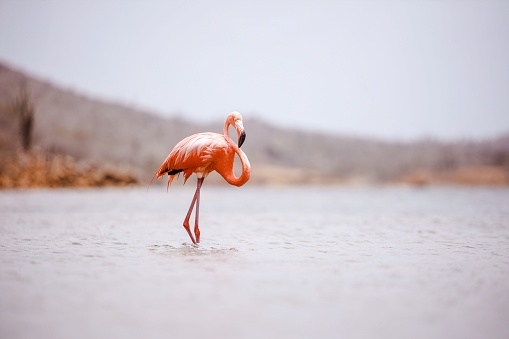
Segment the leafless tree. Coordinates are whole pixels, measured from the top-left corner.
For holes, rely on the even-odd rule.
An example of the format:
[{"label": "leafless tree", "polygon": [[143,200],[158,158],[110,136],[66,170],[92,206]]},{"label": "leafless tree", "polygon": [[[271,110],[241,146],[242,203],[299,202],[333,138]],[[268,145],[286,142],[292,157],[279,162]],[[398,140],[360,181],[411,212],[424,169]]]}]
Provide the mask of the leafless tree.
[{"label": "leafless tree", "polygon": [[30,100],[26,87],[22,87],[13,102],[13,109],[14,113],[18,115],[19,127],[19,135],[21,139],[22,148],[25,152],[29,151],[31,147],[32,137],[32,133],[34,121],[34,108]]}]

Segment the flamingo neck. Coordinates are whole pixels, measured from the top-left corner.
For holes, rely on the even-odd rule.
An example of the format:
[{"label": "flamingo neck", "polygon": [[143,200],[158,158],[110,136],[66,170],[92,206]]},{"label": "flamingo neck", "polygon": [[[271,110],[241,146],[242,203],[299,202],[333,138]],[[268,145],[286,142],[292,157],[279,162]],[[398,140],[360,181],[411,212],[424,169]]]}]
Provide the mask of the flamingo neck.
[{"label": "flamingo neck", "polygon": [[231,138],[229,134],[229,129],[230,123],[227,121],[225,121],[224,127],[223,129],[224,135],[227,140],[231,140]]},{"label": "flamingo neck", "polygon": [[227,182],[233,185],[237,186],[241,186],[243,185],[249,180],[250,176],[250,164],[248,159],[244,152],[235,145],[235,151],[239,157],[241,162],[242,168],[242,172],[240,176],[236,177],[234,173],[234,167],[232,162],[231,175],[226,178]]},{"label": "flamingo neck", "polygon": [[242,168],[242,172],[240,176],[236,178],[234,171],[234,161],[232,161],[231,168],[229,169],[227,174],[223,176],[224,178],[229,184],[237,186],[241,186],[249,180],[250,176],[250,164],[248,159],[245,154],[230,137],[228,129],[230,124],[226,120],[224,127],[224,134],[225,138],[234,150],[239,157],[241,162]]}]

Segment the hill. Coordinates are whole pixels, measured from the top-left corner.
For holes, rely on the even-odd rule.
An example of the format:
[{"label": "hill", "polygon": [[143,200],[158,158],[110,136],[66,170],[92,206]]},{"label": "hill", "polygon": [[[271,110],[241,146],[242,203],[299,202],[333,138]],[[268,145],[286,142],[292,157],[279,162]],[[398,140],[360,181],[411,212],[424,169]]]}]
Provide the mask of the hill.
[{"label": "hill", "polygon": [[[245,116],[247,139],[243,147],[253,167],[251,183],[294,183],[403,182],[415,184],[445,182],[476,183],[475,178],[488,171],[490,179],[480,179],[480,183],[509,184],[509,134],[488,140],[476,141],[441,142],[436,140],[420,140],[412,142],[386,141],[322,134],[309,131],[285,129],[254,117]],[[197,132],[208,131],[222,132],[223,118],[203,124],[191,122],[182,117],[165,118],[133,107],[93,99],[29,76],[0,63],[0,154],[4,163],[22,148],[19,124],[19,114],[12,108],[20,94],[26,92],[34,112],[31,148],[42,154],[71,156],[77,164],[130,173],[142,183],[149,182],[153,174],[175,144],[184,137]],[[460,171],[465,178],[465,168],[472,173],[468,180],[456,180],[456,172]],[[221,183],[219,176],[211,176],[208,181]]]}]

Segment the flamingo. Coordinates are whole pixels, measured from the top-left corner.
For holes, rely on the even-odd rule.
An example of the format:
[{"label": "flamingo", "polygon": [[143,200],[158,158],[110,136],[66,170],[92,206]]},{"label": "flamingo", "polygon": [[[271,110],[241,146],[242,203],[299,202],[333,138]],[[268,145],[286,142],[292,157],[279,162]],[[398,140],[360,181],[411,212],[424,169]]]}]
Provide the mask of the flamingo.
[{"label": "flamingo", "polygon": [[[184,173],[184,184],[191,175],[195,173],[197,177],[197,185],[195,193],[188,211],[183,223],[184,227],[195,245],[200,242],[199,217],[200,191],[205,178],[214,170],[218,172],[229,184],[237,186],[242,186],[250,179],[250,164],[248,158],[240,148],[245,140],[246,134],[244,130],[242,117],[240,113],[233,112],[228,115],[224,124],[224,135],[210,132],[199,133],[186,137],[178,143],[167,157],[153,177],[149,186],[156,177],[158,179],[167,173],[169,176],[167,186],[167,190],[177,174]],[[242,166],[242,172],[240,176],[236,177],[234,171],[234,165],[235,153],[239,156]],[[238,145],[230,138],[228,129],[230,125],[235,127],[238,137]],[[195,239],[191,231],[189,221],[192,211],[196,204],[194,231]]]}]

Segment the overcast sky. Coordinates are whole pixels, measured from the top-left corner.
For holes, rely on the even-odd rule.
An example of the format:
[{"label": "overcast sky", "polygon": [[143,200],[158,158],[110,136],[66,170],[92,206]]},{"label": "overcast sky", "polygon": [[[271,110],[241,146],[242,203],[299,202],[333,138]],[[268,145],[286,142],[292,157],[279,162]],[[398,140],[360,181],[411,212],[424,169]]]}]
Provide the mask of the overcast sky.
[{"label": "overcast sky", "polygon": [[444,139],[488,137],[509,131],[509,1],[447,1],[376,0],[372,1],[269,0],[243,1],[192,1],[102,0],[90,1],[0,0],[0,61],[57,84],[91,96],[121,102],[165,115],[178,114],[197,120],[220,120],[233,110],[238,110],[246,117],[258,116],[280,125],[394,139],[430,136]]}]

